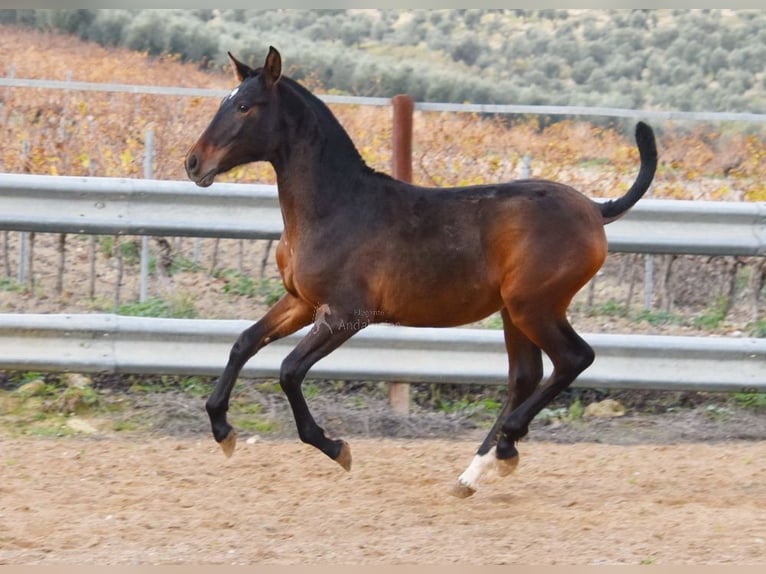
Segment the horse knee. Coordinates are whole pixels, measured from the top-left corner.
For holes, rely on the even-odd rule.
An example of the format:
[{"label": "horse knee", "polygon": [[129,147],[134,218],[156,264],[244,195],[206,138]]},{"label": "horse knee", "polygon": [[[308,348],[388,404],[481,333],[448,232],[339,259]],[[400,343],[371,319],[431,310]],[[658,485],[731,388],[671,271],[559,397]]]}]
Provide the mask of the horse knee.
[{"label": "horse knee", "polygon": [[230,359],[236,361],[246,360],[253,356],[256,352],[255,345],[252,335],[249,329],[242,332],[232,346],[230,352]]},{"label": "horse knee", "polygon": [[305,373],[305,369],[302,367],[300,362],[289,356],[284,359],[281,365],[279,379],[280,385],[285,393],[290,394],[299,388]]},{"label": "horse knee", "polygon": [[595,361],[595,353],[591,346],[582,341],[582,344],[578,346],[578,348],[569,353],[569,357],[567,363],[567,367],[570,372],[572,377],[576,377],[590,366]]}]

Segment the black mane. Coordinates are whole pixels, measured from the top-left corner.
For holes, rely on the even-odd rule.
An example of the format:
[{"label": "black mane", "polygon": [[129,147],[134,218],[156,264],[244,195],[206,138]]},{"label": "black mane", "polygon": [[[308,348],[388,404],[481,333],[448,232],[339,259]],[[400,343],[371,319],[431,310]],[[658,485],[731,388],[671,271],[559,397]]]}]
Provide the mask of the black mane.
[{"label": "black mane", "polygon": [[318,123],[323,137],[327,138],[328,142],[325,148],[334,150],[335,155],[340,150],[348,157],[340,157],[328,158],[332,161],[342,160],[347,170],[349,161],[357,162],[367,172],[386,176],[367,165],[350,136],[342,125],[326,104],[309,90],[293,79],[283,75],[278,82],[286,88],[285,93],[294,97],[302,104],[311,110]]}]

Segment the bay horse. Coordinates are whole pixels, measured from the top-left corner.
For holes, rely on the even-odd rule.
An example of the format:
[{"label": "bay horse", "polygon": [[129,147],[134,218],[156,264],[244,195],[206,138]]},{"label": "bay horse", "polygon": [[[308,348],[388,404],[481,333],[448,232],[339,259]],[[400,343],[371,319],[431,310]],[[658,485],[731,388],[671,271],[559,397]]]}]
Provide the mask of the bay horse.
[{"label": "bay horse", "polygon": [[[244,163],[268,161],[275,170],[284,228],[275,253],[286,293],[261,319],[241,333],[231,349],[228,361],[205,405],[214,437],[228,457],[233,453],[237,436],[226,415],[233,386],[243,366],[266,344],[315,324],[281,364],[279,381],[291,407],[300,439],[325,453],[348,471],[352,459],[347,441],[329,438],[312,416],[300,387],[309,369],[369,323],[389,323],[418,327],[450,327],[476,322],[500,310],[509,362],[509,392],[497,420],[452,491],[458,497],[473,495],[484,472],[493,467],[501,476],[510,473],[518,463],[517,441],[527,434],[532,419],[594,361],[594,351],[573,329],[565,314],[572,298],[600,269],[608,252],[604,226],[622,216],[645,194],[653,179],[658,161],[653,129],[639,121],[634,132],[641,161],[638,175],[629,190],[619,199],[596,203],[566,184],[537,179],[455,188],[427,188],[403,182],[369,168],[330,109],[307,89],[283,74],[280,53],[271,46],[262,67],[253,69],[228,53],[238,85],[221,103],[212,120],[184,158],[186,173],[199,187],[211,186],[216,176]],[[553,372],[543,384],[542,351],[552,360]]]}]

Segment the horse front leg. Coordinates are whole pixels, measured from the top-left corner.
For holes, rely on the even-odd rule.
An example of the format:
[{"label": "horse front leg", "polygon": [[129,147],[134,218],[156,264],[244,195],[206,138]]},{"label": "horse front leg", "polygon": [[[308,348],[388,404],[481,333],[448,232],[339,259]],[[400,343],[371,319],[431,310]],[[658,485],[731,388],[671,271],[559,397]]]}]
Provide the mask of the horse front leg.
[{"label": "horse front leg", "polygon": [[281,298],[259,321],[241,333],[231,349],[227,365],[216,383],[213,391],[207,400],[206,407],[215,440],[219,443],[226,456],[232,455],[236,445],[236,432],[228,422],[226,415],[232,390],[242,368],[260,349],[271,342],[289,335],[312,322],[314,314],[314,307],[288,293]]},{"label": "horse front leg", "polygon": [[310,331],[284,360],[280,371],[280,383],[291,407],[300,439],[322,451],[348,471],[351,466],[350,446],[343,440],[328,438],[323,430],[316,422],[311,413],[301,390],[302,383],[310,368],[318,361],[339,347],[360,329],[358,321],[354,322],[351,317],[345,317],[323,304],[319,309],[314,327]]}]

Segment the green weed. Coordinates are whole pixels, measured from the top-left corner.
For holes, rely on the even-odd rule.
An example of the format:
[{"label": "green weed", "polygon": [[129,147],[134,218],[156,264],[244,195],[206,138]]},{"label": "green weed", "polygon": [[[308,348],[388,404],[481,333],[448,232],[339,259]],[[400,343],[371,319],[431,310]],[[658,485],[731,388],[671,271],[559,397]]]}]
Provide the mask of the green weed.
[{"label": "green weed", "polygon": [[174,256],[170,266],[169,273],[173,275],[180,272],[199,272],[203,269],[202,265],[190,258],[177,255]]},{"label": "green weed", "polygon": [[279,280],[268,278],[263,278],[259,280],[255,280],[249,275],[234,269],[229,269],[215,272],[214,276],[224,280],[224,284],[222,288],[223,292],[229,294],[239,296],[263,299],[264,303],[268,305],[272,305],[282,297],[285,292],[283,284]]},{"label": "green weed", "polygon": [[256,283],[252,277],[237,270],[231,269],[219,271],[214,274],[217,278],[223,279],[224,283],[222,288],[223,292],[228,294],[247,297],[255,297],[258,293]]},{"label": "green weed", "polygon": [[714,304],[709,307],[704,313],[693,320],[693,326],[704,329],[710,329],[718,327],[722,321],[726,318],[728,303],[726,297],[719,297]]},{"label": "green weed", "polygon": [[203,379],[194,376],[186,378],[179,378],[174,376],[164,375],[153,377],[136,377],[136,381],[130,385],[129,390],[132,393],[161,393],[180,390],[188,393],[194,396],[205,394],[208,389]]},{"label": "green weed", "polygon": [[731,398],[735,404],[748,408],[759,409],[766,409],[766,393],[760,392],[740,392],[738,393],[733,393]]},{"label": "green weed", "polygon": [[[124,265],[136,265],[140,260],[140,242],[133,240],[123,240],[119,242],[120,254]],[[99,240],[99,249],[102,255],[106,258],[112,258],[115,254],[115,241],[113,236],[102,236]]]},{"label": "green weed", "polygon": [[759,319],[751,328],[752,336],[759,338],[766,338],[766,319]]},{"label": "green weed", "polygon": [[10,292],[21,292],[25,291],[25,287],[17,281],[9,277],[0,278],[0,290]]},{"label": "green weed", "polygon": [[309,400],[318,396],[323,392],[321,386],[316,383],[311,381],[308,381],[303,384],[303,392],[306,399]]},{"label": "green weed", "polygon": [[262,393],[281,394],[282,390],[280,385],[278,381],[274,380],[274,381],[257,382],[253,385],[255,389]]},{"label": "green weed", "polygon": [[723,406],[711,404],[712,405],[707,405],[704,411],[707,417],[712,420],[724,420],[728,418],[732,415],[732,411],[729,409]]},{"label": "green weed", "polygon": [[231,418],[235,420],[238,427],[245,431],[261,433],[268,433],[277,430],[278,426],[277,422],[263,415],[263,408],[261,404],[253,402],[243,397],[234,400],[231,404]]},{"label": "green weed", "polygon": [[569,416],[568,409],[564,407],[558,408],[549,408],[545,407],[535,416],[535,420],[548,424],[555,421],[561,421],[567,419]]},{"label": "green weed", "polygon": [[485,398],[473,400],[465,398],[454,400],[440,400],[438,403],[438,409],[444,413],[453,414],[459,414],[470,417],[475,415],[489,413],[487,414],[498,415],[502,406],[500,402],[491,398]]},{"label": "green weed", "polygon": [[645,321],[654,326],[658,326],[672,324],[681,324],[683,321],[683,317],[675,313],[661,310],[653,310],[645,309],[635,315],[635,320],[639,321]]},{"label": "green weed", "polygon": [[150,317],[179,318],[193,318],[197,316],[197,312],[192,299],[187,297],[176,299],[170,301],[157,297],[152,297],[142,302],[125,303],[119,306],[117,311],[119,315]]},{"label": "green weed", "polygon": [[612,317],[625,317],[628,313],[628,309],[626,305],[614,299],[609,299],[608,301],[600,305],[595,306],[591,311],[591,315],[600,315]]},{"label": "green weed", "polygon": [[206,396],[210,391],[210,385],[200,378],[192,376],[184,379],[181,382],[181,389],[186,393],[192,396]]},{"label": "green weed", "polygon": [[46,410],[62,413],[74,413],[81,414],[96,408],[99,404],[99,396],[96,390],[90,387],[85,387],[81,388],[75,387],[67,387],[60,392],[56,398],[56,400],[49,405]]},{"label": "green weed", "polygon": [[569,406],[568,412],[568,418],[571,420],[578,420],[582,419],[584,412],[584,408],[581,401],[579,397]]}]

